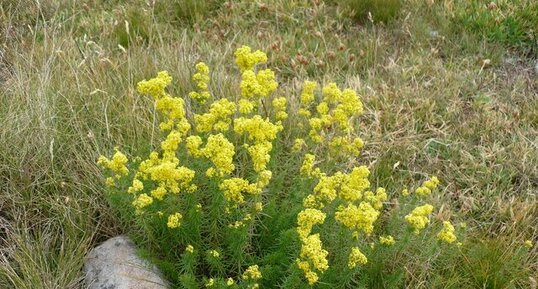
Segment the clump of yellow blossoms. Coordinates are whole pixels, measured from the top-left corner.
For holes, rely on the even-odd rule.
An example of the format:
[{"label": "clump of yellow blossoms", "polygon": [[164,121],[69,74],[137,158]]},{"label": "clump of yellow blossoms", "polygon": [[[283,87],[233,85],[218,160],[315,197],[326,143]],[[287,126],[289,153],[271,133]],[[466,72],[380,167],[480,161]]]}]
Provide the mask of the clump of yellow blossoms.
[{"label": "clump of yellow blossoms", "polygon": [[433,210],[433,206],[428,204],[424,205],[416,208],[409,214],[405,216],[405,219],[412,228],[414,230],[415,234],[417,234],[423,229],[424,229],[429,222],[429,216],[432,212]]},{"label": "clump of yellow blossoms", "polygon": [[524,242],[524,246],[530,249],[531,248],[533,247],[533,244],[531,240],[527,240]]},{"label": "clump of yellow blossoms", "polygon": [[189,94],[191,98],[203,103],[210,98],[210,93],[208,89],[208,84],[210,79],[209,72],[209,67],[205,63],[201,62],[196,65],[197,73],[194,74],[192,78],[197,84],[198,91],[194,91]]},{"label": "clump of yellow blossoms", "polygon": [[179,213],[174,213],[176,214],[169,215],[167,224],[168,228],[174,229],[179,227],[181,223],[182,215]]},{"label": "clump of yellow blossoms", "polygon": [[433,190],[438,186],[439,182],[438,178],[434,176],[433,175],[430,179],[423,182],[422,185],[415,190],[415,193],[420,196],[425,196],[430,195]]},{"label": "clump of yellow blossoms", "polygon": [[455,229],[453,225],[448,221],[444,221],[443,224],[443,229],[437,234],[438,239],[447,243],[451,243],[455,242],[457,238],[455,234]]},{"label": "clump of yellow blossoms", "polygon": [[[268,59],[266,53],[244,46],[236,50],[235,55],[241,76],[235,95],[214,99],[210,87],[210,69],[204,62],[198,63],[192,79],[197,87],[184,98],[170,95],[166,90],[173,78],[165,71],[159,72],[155,78],[140,81],[137,86],[138,93],[152,97],[160,117],[159,128],[163,136],[145,159],[129,161],[126,155],[117,149],[111,158],[99,157],[98,164],[113,174],[106,181],[114,190],[119,189],[141,221],[143,229],[152,230],[156,221],[164,231],[153,235],[170,234],[170,240],[181,240],[183,251],[180,262],[183,271],[205,281],[195,280],[194,284],[208,287],[259,288],[264,264],[248,266],[246,270],[230,275],[231,264],[245,264],[246,260],[256,260],[251,255],[257,248],[255,243],[260,229],[272,230],[256,222],[276,216],[265,216],[264,210],[283,211],[278,202],[287,197],[295,202],[283,206],[299,205],[293,237],[298,238],[297,257],[290,260],[310,285],[315,285],[326,271],[343,269],[352,272],[361,266],[366,266],[377,243],[385,245],[384,251],[396,242],[392,235],[379,235],[385,213],[392,209],[394,193],[371,184],[369,167],[356,163],[365,144],[358,135],[356,119],[364,112],[361,97],[353,90],[339,87],[335,82],[321,85],[313,81],[305,81],[297,98],[277,95],[278,84],[274,71],[264,67]],[[404,218],[416,235],[429,224],[433,206],[427,204],[416,208]],[[432,177],[414,191],[418,197],[428,197],[439,184],[437,177]],[[454,226],[445,221],[437,237],[449,243],[455,242]],[[271,187],[273,178],[287,185],[297,185],[298,190],[288,191],[289,187]],[[331,238],[348,238],[346,248],[334,248],[336,242]],[[333,253],[335,249],[347,252],[343,259]],[[330,263],[338,259],[344,263],[334,269]],[[405,188],[400,195],[408,197],[409,191]],[[399,244],[405,239],[396,234]],[[195,254],[193,244],[197,251],[207,254]]]},{"label": "clump of yellow blossoms", "polygon": [[349,256],[348,267],[353,268],[354,268],[358,265],[365,265],[368,261],[366,256],[362,253],[358,247],[354,247],[351,252]]},{"label": "clump of yellow blossoms", "polygon": [[390,236],[380,236],[379,241],[382,244],[387,246],[391,246],[391,245],[395,244],[395,241],[393,237],[389,235]]}]

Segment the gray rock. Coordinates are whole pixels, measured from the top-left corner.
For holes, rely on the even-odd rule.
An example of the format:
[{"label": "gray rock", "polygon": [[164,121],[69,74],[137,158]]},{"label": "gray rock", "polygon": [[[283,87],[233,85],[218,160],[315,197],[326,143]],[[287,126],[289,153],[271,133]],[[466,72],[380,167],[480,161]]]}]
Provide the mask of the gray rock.
[{"label": "gray rock", "polygon": [[84,266],[85,280],[88,289],[162,289],[169,288],[168,283],[162,278],[160,273],[155,266],[137,256],[135,246],[126,236],[119,236],[110,239],[92,250],[88,255]]}]

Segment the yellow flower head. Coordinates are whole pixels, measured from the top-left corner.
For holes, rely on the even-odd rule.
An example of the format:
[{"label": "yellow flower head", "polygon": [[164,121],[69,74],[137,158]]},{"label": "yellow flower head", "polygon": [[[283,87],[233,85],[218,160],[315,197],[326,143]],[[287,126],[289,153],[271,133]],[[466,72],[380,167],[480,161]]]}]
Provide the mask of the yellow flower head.
[{"label": "yellow flower head", "polygon": [[348,266],[351,270],[352,269],[359,265],[363,265],[367,264],[368,260],[366,256],[362,253],[358,247],[354,247],[351,251],[348,261]]},{"label": "yellow flower head", "polygon": [[306,238],[310,234],[312,229],[314,225],[319,224],[323,224],[325,220],[326,214],[321,211],[316,209],[308,208],[299,213],[297,218],[298,226],[297,230],[301,238]]},{"label": "yellow flower head", "polygon": [[438,239],[447,243],[451,243],[455,242],[457,238],[455,234],[455,229],[453,225],[448,221],[444,221],[443,224],[443,229],[437,234]]},{"label": "yellow flower head", "polygon": [[137,210],[141,210],[146,207],[152,204],[154,199],[146,194],[140,194],[132,203],[133,207]]},{"label": "yellow flower head", "polygon": [[262,278],[262,275],[259,269],[258,265],[251,265],[245,270],[242,276],[242,279],[245,280],[258,280]]},{"label": "yellow flower head", "polygon": [[410,226],[414,229],[415,234],[419,234],[420,230],[424,229],[429,222],[429,220],[428,216],[432,213],[433,209],[433,206],[426,204],[427,205],[420,206],[416,208],[409,214],[405,216],[405,219]]},{"label": "yellow flower head", "polygon": [[172,229],[177,228],[181,225],[181,223],[182,215],[179,213],[175,213],[173,214],[168,216],[168,218],[167,227]]},{"label": "yellow flower head", "polygon": [[194,248],[193,246],[189,244],[189,245],[186,246],[185,251],[192,254],[194,252]]},{"label": "yellow flower head", "polygon": [[357,206],[351,203],[346,206],[347,207],[342,206],[338,208],[335,214],[335,219],[351,230],[354,231],[362,230],[365,234],[370,235],[373,231],[374,227],[373,225],[375,221],[376,221],[380,214],[377,210],[373,208],[371,204],[367,202],[362,202]]},{"label": "yellow flower head", "polygon": [[393,237],[389,235],[387,236],[380,236],[379,240],[381,244],[388,246],[395,244],[395,241]]},{"label": "yellow flower head", "polygon": [[247,46],[242,46],[235,51],[236,63],[239,67],[242,72],[246,70],[252,70],[256,64],[261,63],[267,63],[267,57],[265,53],[259,50],[252,52],[251,48]]},{"label": "yellow flower head", "polygon": [[164,90],[171,82],[172,78],[167,71],[162,71],[158,73],[157,77],[149,80],[145,80],[141,81],[137,84],[137,91],[141,94],[146,94],[158,99],[162,97],[166,94]]}]

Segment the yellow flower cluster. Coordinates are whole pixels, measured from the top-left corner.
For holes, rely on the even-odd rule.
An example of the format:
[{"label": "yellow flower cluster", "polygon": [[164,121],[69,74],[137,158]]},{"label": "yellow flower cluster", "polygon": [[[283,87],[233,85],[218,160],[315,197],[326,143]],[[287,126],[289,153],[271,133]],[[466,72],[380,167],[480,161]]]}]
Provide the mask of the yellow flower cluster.
[{"label": "yellow flower cluster", "polygon": [[[100,156],[98,159],[97,164],[104,168],[109,169],[115,174],[116,178],[127,175],[129,171],[126,165],[129,159],[121,152],[116,148],[116,152],[112,157],[112,159],[109,159],[104,156]],[[108,179],[107,182],[111,182]]]},{"label": "yellow flower cluster", "polygon": [[158,186],[168,190],[173,193],[176,194],[183,190],[189,192],[196,190],[196,186],[191,183],[195,175],[195,171],[183,166],[179,166],[179,160],[175,157],[171,159],[152,159],[150,155],[150,159],[146,160],[141,163],[137,174],[144,179],[150,179],[158,184]]},{"label": "yellow flower cluster", "polygon": [[363,265],[367,264],[368,260],[366,256],[362,253],[358,247],[353,247],[349,256],[348,261],[348,266],[351,270],[355,268],[359,265]]},{"label": "yellow flower cluster", "polygon": [[252,52],[251,48],[247,46],[242,46],[235,51],[236,64],[237,64],[242,72],[246,70],[252,70],[256,64],[261,63],[267,63],[267,57],[265,53],[259,50]]},{"label": "yellow flower cluster", "polygon": [[236,104],[224,98],[219,100],[212,103],[207,113],[201,115],[195,114],[194,118],[196,125],[196,130],[199,132],[212,132],[210,131],[224,132],[228,131],[232,122],[232,117],[236,108]]},{"label": "yellow flower cluster", "polygon": [[370,203],[366,202],[362,202],[357,206],[351,203],[346,206],[342,206],[338,208],[335,214],[335,219],[351,230],[355,232],[362,230],[366,235],[370,235],[373,231],[374,227],[374,222],[376,221],[380,214]]},{"label": "yellow flower cluster", "polygon": [[309,117],[310,116],[310,112],[308,110],[309,105],[313,103],[315,99],[314,93],[318,86],[319,85],[315,82],[311,81],[305,81],[303,84],[303,89],[301,95],[301,108],[304,109],[306,113],[303,113],[303,116]]},{"label": "yellow flower cluster", "polygon": [[242,178],[232,178],[223,180],[219,187],[223,192],[224,196],[228,202],[236,206],[244,203],[245,201],[242,192],[247,192],[253,194],[258,193],[257,188],[254,184],[250,184],[249,181]]},{"label": "yellow flower cluster", "polygon": [[139,180],[138,179],[134,179],[132,184],[128,189],[128,193],[133,193],[141,191],[145,188],[144,187],[143,183]]},{"label": "yellow flower cluster", "polygon": [[[335,152],[342,152],[342,147],[346,153],[351,153],[354,155],[358,155],[363,145],[361,138],[353,139],[349,139],[350,133],[354,131],[351,123],[354,116],[360,115],[363,111],[362,103],[359,96],[353,90],[349,89],[340,90],[335,83],[330,83],[322,89],[323,99],[316,107],[317,116],[311,117],[310,107],[315,98],[314,94],[317,84],[313,82],[305,82],[303,86],[303,91],[301,97],[301,107],[298,114],[307,117],[310,128],[309,136],[315,143],[322,143],[325,139],[329,132],[333,132],[330,135],[333,139],[328,142]],[[344,135],[334,134],[335,127],[340,129]]]},{"label": "yellow flower cluster", "polygon": [[168,216],[168,218],[167,227],[172,229],[177,228],[181,225],[181,223],[182,215],[179,213],[175,213]]},{"label": "yellow flower cluster", "polygon": [[300,258],[296,260],[298,266],[304,273],[310,285],[316,283],[319,277],[317,272],[322,273],[326,271],[329,267],[327,258],[328,252],[322,248],[322,244],[319,234],[314,234],[302,239],[302,246],[300,252]]},{"label": "yellow flower cluster", "polygon": [[251,118],[240,117],[234,120],[234,131],[239,135],[247,135],[248,140],[252,143],[246,147],[251,157],[255,171],[260,172],[266,169],[266,166],[270,159],[270,155],[269,154],[272,149],[272,142],[276,137],[281,128],[267,120],[262,119],[258,114]]},{"label": "yellow flower cluster", "polygon": [[431,205],[427,204],[422,206],[417,207],[409,214],[405,216],[405,219],[408,223],[414,230],[414,233],[417,234],[423,229],[424,229],[429,222],[429,216],[432,212],[433,210],[433,206]]},{"label": "yellow flower cluster", "polygon": [[208,255],[214,258],[218,258],[220,257],[220,253],[216,250],[209,250],[208,253]]},{"label": "yellow flower cluster", "polygon": [[256,106],[256,102],[248,100],[249,99],[240,99],[238,102],[238,109],[239,113],[244,115],[252,113]]},{"label": "yellow flower cluster", "polygon": [[203,103],[211,97],[209,92],[208,85],[210,79],[209,72],[209,67],[203,62],[199,62],[201,63],[196,64],[196,68],[197,72],[191,77],[197,84],[198,91],[194,91],[189,94],[190,97],[202,103]]},{"label": "yellow flower cluster", "polygon": [[235,165],[233,163],[233,157],[235,153],[234,145],[222,134],[220,133],[216,135],[210,135],[207,140],[206,146],[201,150],[201,154],[212,162],[214,166],[206,170],[206,175],[210,177],[222,177],[231,173],[235,169]]},{"label": "yellow flower cluster", "polygon": [[137,91],[141,94],[146,94],[151,96],[157,99],[164,97],[166,94],[164,90],[167,86],[171,84],[172,78],[167,71],[162,71],[158,73],[157,77],[149,80],[144,80],[140,81],[137,85]]},{"label": "yellow flower cluster", "polygon": [[[355,167],[349,174],[338,172],[331,176],[326,175],[318,168],[314,168],[315,156],[307,153],[300,170],[302,175],[317,178],[318,182],[314,188],[312,193],[306,196],[303,200],[304,209],[298,214],[298,225],[297,230],[302,243],[302,250],[312,250],[312,244],[316,244],[315,251],[318,257],[324,256],[319,236],[313,239],[311,234],[313,226],[324,222],[327,215],[320,210],[330,205],[334,201],[338,199],[346,204],[338,206],[334,215],[335,220],[353,231],[353,236],[358,237],[359,229],[368,235],[372,233],[374,228],[374,222],[378,219],[383,202],[388,198],[384,189],[380,188],[375,193],[369,192],[363,193],[370,185],[368,178],[370,172],[366,166]],[[324,271],[313,265],[311,260],[302,258],[297,261],[298,266],[303,270],[305,277],[311,285],[317,282],[320,273]],[[350,257],[350,267],[362,262],[356,251],[352,251],[354,255]],[[359,205],[355,204],[360,201]]]},{"label": "yellow flower cluster", "polygon": [[242,75],[242,79],[240,85],[241,93],[242,97],[249,99],[258,97],[259,98],[267,96],[278,88],[278,83],[276,82],[274,72],[270,69],[264,69],[266,70],[261,70],[256,73],[254,70],[248,70],[244,71]]},{"label": "yellow flower cluster", "polygon": [[299,234],[300,238],[304,239],[310,234],[312,229],[314,225],[319,224],[323,224],[325,220],[326,214],[319,210],[310,208],[308,208],[298,213],[298,225],[297,230]]},{"label": "yellow flower cluster", "polygon": [[278,120],[283,120],[287,118],[288,116],[287,111],[286,113],[287,99],[284,97],[279,97],[274,99],[273,98],[272,104],[275,111],[275,118]]},{"label": "yellow flower cluster", "polygon": [[257,265],[251,265],[243,272],[242,277],[243,280],[258,280],[262,278],[262,275],[260,271],[259,270],[259,266]]},{"label": "yellow flower cluster", "polygon": [[453,225],[448,221],[444,221],[443,224],[443,229],[437,234],[438,239],[447,243],[451,243],[455,242],[457,238],[455,234],[455,229]]},{"label": "yellow flower cluster", "polygon": [[187,133],[190,129],[190,125],[188,121],[185,117],[186,114],[184,106],[184,100],[180,98],[170,96],[164,89],[172,82],[172,78],[165,70],[158,73],[157,77],[149,80],[144,80],[138,83],[137,89],[140,94],[147,94],[153,97],[156,102],[156,109],[162,113],[165,118],[160,124],[161,130],[170,130],[175,128],[183,135]]},{"label": "yellow flower cluster", "polygon": [[193,252],[194,254],[194,248],[193,246],[189,244],[189,245],[186,246],[185,251],[192,254]]},{"label": "yellow flower cluster", "polygon": [[153,198],[144,193],[145,194],[140,194],[132,203],[133,207],[139,212],[144,208],[152,204],[153,202]]},{"label": "yellow flower cluster", "polygon": [[306,142],[302,138],[298,138],[294,140],[294,143],[292,147],[292,152],[299,152],[302,148],[307,146]]},{"label": "yellow flower cluster", "polygon": [[382,245],[390,246],[396,243],[393,237],[389,235],[387,236],[380,236],[379,240]]},{"label": "yellow flower cluster", "polygon": [[438,178],[434,176],[433,176],[428,180],[424,181],[421,186],[416,189],[415,192],[418,196],[425,196],[430,195],[433,190],[437,187],[440,182]]},{"label": "yellow flower cluster", "polygon": [[[248,99],[265,97],[277,89],[278,85],[275,79],[275,75],[273,71],[269,69],[259,70],[257,73],[254,69],[255,65],[259,63],[264,63],[267,61],[267,57],[265,53],[258,50],[254,52],[251,52],[251,48],[247,46],[243,46],[235,51],[236,62],[240,69],[242,74],[242,79],[240,84],[241,96]],[[241,113],[248,111],[250,106],[243,102],[241,108]]]},{"label": "yellow flower cluster", "polygon": [[530,249],[531,248],[533,247],[533,242],[531,240],[527,240],[524,242],[524,246]]}]

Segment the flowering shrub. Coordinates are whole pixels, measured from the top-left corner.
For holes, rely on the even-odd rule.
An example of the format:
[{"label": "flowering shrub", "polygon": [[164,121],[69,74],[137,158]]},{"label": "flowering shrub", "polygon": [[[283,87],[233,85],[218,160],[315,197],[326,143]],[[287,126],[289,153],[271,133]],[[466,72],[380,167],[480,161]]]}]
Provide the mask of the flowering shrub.
[{"label": "flowering shrub", "polygon": [[111,203],[133,227],[132,234],[171,280],[183,288],[256,288],[261,287],[306,288],[313,286],[328,288],[354,287],[372,260],[405,251],[409,244],[426,241],[434,246],[449,246],[457,240],[454,227],[448,219],[435,224],[429,238],[419,237],[432,221],[433,206],[425,203],[441,182],[435,177],[425,180],[412,194],[405,188],[401,193],[389,192],[382,187],[372,188],[369,168],[358,163],[364,143],[356,131],[358,118],[363,112],[361,98],[351,89],[341,89],[333,82],[322,87],[312,81],[305,81],[299,97],[284,97],[277,93],[278,85],[273,70],[261,68],[267,60],[265,53],[243,46],[234,53],[241,76],[237,95],[217,97],[211,90],[210,68],[204,63],[197,64],[193,79],[196,89],[185,98],[173,97],[166,90],[173,78],[165,71],[159,72],[155,78],[139,82],[137,88],[140,94],[151,96],[160,115],[161,143],[145,159],[135,158],[130,161],[118,148],[112,158],[100,157],[97,163],[106,169]]}]

